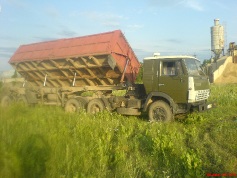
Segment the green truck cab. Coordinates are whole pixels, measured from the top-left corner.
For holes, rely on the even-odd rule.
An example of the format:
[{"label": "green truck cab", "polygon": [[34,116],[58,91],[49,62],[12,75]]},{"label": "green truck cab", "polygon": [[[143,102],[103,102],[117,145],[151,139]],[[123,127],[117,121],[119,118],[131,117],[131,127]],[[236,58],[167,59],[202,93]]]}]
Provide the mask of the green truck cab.
[{"label": "green truck cab", "polygon": [[147,95],[144,106],[143,110],[148,111],[149,119],[153,121],[161,120],[166,121],[172,120],[173,116],[177,114],[185,113],[196,108],[200,111],[203,111],[212,107],[212,104],[207,104],[207,100],[210,94],[209,81],[208,77],[205,75],[200,66],[200,61],[196,58],[192,56],[163,56],[155,55],[152,57],[148,57],[144,59],[143,70],[143,84]]}]

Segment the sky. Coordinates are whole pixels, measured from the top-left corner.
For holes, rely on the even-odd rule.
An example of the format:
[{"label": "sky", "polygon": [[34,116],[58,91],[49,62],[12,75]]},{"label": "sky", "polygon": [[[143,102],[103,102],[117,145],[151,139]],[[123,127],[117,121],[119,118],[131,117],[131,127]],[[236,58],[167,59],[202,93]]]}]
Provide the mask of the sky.
[{"label": "sky", "polygon": [[7,62],[20,45],[63,38],[68,38],[88,35],[111,31],[119,29],[123,32],[138,58],[142,62],[143,58],[152,56],[154,52],[158,52],[162,55],[195,55],[202,61],[205,59],[210,59],[212,55],[211,48],[211,44],[210,27],[214,25],[214,19],[218,18],[225,29],[225,45],[227,50],[229,42],[237,42],[237,0],[118,0],[91,0],[87,1],[83,0],[42,0],[38,1],[34,0],[0,0],[0,71],[4,71],[12,68]]}]

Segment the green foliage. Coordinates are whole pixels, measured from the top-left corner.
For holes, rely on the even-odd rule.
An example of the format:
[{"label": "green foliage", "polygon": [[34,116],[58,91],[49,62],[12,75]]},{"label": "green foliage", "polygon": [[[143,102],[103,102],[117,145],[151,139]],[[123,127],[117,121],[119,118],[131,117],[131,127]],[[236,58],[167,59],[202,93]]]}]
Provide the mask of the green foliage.
[{"label": "green foliage", "polygon": [[210,63],[211,63],[211,59],[205,59],[202,64],[203,67]]},{"label": "green foliage", "polygon": [[210,101],[216,102],[217,107],[209,111],[201,113],[189,113],[184,120],[180,120],[170,123],[148,123],[145,116],[139,117],[127,117],[106,111],[93,115],[89,115],[83,110],[78,113],[65,113],[62,108],[45,106],[27,107],[18,104],[7,108],[0,108],[0,177],[18,177],[22,178],[33,177],[63,177],[67,178],[76,177],[153,177],[187,177],[205,177],[207,173],[229,173],[236,172],[237,168],[237,146],[236,142],[237,128],[237,103],[236,96],[237,85],[213,85]]},{"label": "green foliage", "polygon": [[16,70],[15,69],[14,73],[11,78],[17,78],[18,76],[18,74]]},{"label": "green foliage", "polygon": [[136,83],[142,83],[143,82],[142,78],[143,80],[143,64],[141,61],[140,65],[140,69],[136,79]]},{"label": "green foliage", "polygon": [[0,94],[1,96],[3,86],[3,82],[1,80],[0,82]]}]

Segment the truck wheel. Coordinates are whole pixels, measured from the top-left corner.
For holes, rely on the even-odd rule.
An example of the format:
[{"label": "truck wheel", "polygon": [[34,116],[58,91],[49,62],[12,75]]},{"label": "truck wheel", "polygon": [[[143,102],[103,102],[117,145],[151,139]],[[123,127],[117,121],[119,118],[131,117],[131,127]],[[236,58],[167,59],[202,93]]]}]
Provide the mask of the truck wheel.
[{"label": "truck wheel", "polygon": [[76,99],[79,103],[79,108],[82,109],[86,109],[86,105],[88,102],[89,101],[85,98],[81,97],[77,97]]},{"label": "truck wheel", "polygon": [[173,117],[173,115],[171,109],[167,103],[163,101],[156,101],[150,105],[148,114],[149,116],[149,120],[152,122],[161,122],[159,121],[167,122],[172,121]]},{"label": "truck wheel", "polygon": [[94,114],[103,110],[104,110],[104,105],[102,101],[103,100],[96,98],[98,99],[94,99],[89,102],[87,106],[87,112],[90,113]]},{"label": "truck wheel", "polygon": [[74,112],[77,112],[80,107],[80,104],[78,100],[74,98],[70,99],[66,102],[65,107],[65,111],[68,112],[72,112],[70,113]]},{"label": "truck wheel", "polygon": [[10,105],[12,102],[12,98],[11,100],[10,96],[6,95],[1,99],[1,105],[2,107],[6,107]]},{"label": "truck wheel", "polygon": [[21,95],[17,100],[17,103],[23,104],[25,106],[29,105],[28,104],[27,100],[25,95]]}]

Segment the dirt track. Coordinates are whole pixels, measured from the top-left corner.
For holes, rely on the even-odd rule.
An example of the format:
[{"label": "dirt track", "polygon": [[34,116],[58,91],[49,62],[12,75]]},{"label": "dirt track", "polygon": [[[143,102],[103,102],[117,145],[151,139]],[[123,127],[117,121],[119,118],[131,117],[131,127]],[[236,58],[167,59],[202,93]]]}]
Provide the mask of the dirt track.
[{"label": "dirt track", "polygon": [[237,83],[237,64],[231,63],[227,64],[227,65],[223,73],[214,83]]}]

